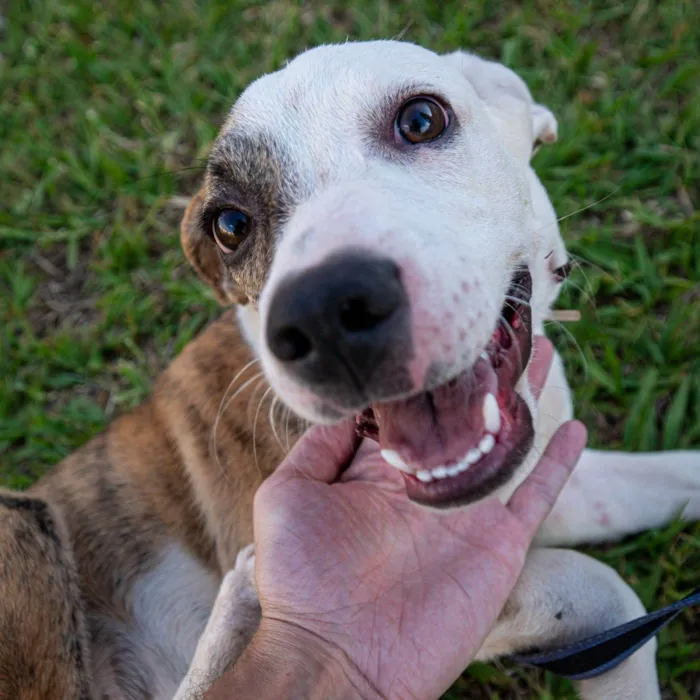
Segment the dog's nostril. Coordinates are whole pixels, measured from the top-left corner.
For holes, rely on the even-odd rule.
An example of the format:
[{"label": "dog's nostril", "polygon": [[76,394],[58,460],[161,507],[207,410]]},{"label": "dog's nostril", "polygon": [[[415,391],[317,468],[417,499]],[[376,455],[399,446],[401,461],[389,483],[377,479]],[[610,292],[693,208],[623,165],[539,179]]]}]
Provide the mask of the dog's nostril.
[{"label": "dog's nostril", "polygon": [[[285,370],[298,378],[313,377],[313,382],[320,385],[336,374],[347,378],[348,366],[365,365],[362,370],[368,378],[382,359],[397,343],[397,334],[409,335],[409,302],[397,265],[390,260],[351,250],[290,276],[281,282],[270,299],[266,322],[265,337],[269,353],[286,366]],[[350,378],[356,391],[357,377]]]},{"label": "dog's nostril", "polygon": [[299,329],[292,326],[288,326],[278,330],[270,339],[270,348],[275,356],[281,361],[286,362],[290,362],[303,359],[309,355],[313,348],[312,343],[308,336]]},{"label": "dog's nostril", "polygon": [[354,297],[342,301],[339,307],[339,317],[340,323],[343,329],[349,332],[359,332],[373,329],[388,317],[393,312],[393,307],[386,304],[370,304],[367,299],[360,297]]}]

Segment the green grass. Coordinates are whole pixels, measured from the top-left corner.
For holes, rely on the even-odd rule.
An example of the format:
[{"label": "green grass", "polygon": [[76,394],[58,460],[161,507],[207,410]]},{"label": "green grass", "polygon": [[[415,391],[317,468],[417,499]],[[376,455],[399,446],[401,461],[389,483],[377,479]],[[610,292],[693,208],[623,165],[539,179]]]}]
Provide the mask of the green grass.
[{"label": "green grass", "polygon": [[[159,3],[151,0],[15,1],[6,9],[0,56],[0,433],[1,483],[21,488],[145,396],[157,372],[218,312],[212,298],[186,267],[176,239],[180,211],[169,199],[194,192],[201,163],[225,113],[246,83],[304,48],[323,42],[398,36],[443,51],[465,46],[518,68],[538,99],[556,111],[560,121],[560,142],[541,151],[534,162],[561,216],[567,244],[581,262],[561,306],[581,308],[583,321],[551,332],[565,356],[576,393],[578,413],[589,426],[593,444],[637,450],[700,446],[700,124],[700,28],[695,1],[554,2],[519,3],[409,0],[337,2],[239,1]],[[620,571],[651,608],[676,600],[700,581],[700,526],[672,526],[593,552]],[[502,664],[472,666],[446,698],[572,698],[571,685],[554,677]],[[700,611],[689,612],[660,635],[659,666],[667,698],[700,698]]]}]

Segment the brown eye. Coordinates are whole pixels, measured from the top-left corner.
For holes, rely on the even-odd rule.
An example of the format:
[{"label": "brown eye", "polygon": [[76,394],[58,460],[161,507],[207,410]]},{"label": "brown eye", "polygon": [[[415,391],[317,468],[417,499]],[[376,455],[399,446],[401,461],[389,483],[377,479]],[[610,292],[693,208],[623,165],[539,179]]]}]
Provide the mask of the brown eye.
[{"label": "brown eye", "polygon": [[241,211],[234,209],[224,209],[219,212],[214,221],[213,228],[213,233],[215,241],[222,252],[227,253],[233,252],[243,240],[247,234],[249,229],[249,218]]},{"label": "brown eye", "polygon": [[408,100],[401,108],[396,119],[396,126],[401,136],[409,142],[415,144],[435,140],[443,134],[448,125],[449,121],[447,114],[441,105],[433,99],[425,97],[419,97]]}]

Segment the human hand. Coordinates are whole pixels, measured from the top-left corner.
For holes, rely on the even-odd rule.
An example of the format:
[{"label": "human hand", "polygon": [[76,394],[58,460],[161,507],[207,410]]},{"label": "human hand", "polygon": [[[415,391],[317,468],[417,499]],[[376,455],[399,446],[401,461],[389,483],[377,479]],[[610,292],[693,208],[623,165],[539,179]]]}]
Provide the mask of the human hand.
[{"label": "human hand", "polygon": [[[435,512],[408,500],[402,474],[382,461],[377,444],[364,440],[358,449],[352,425],[313,428],[301,440],[287,459],[257,492],[255,503],[256,580],[263,616],[259,634],[268,637],[281,654],[304,638],[307,651],[337,662],[350,682],[384,697],[435,698],[445,691],[474,657],[497,618],[522,569],[529,545],[578,459],[586,440],[585,428],[576,421],[560,427],[533,472],[505,505],[490,497],[462,509]],[[541,390],[552,358],[551,343],[539,337],[528,377],[536,395]]]}]

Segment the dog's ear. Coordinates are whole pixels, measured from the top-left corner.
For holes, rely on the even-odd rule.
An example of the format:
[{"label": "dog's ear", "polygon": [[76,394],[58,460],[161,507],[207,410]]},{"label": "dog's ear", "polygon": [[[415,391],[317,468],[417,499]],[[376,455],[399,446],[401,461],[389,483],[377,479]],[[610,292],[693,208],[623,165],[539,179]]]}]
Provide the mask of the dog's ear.
[{"label": "dog's ear", "polygon": [[557,121],[551,111],[542,105],[535,103],[527,86],[521,78],[502,64],[486,60],[469,53],[458,51],[445,56],[446,60],[459,69],[471,84],[494,120],[508,148],[516,157],[529,160],[541,144],[557,141]]},{"label": "dog's ear", "polygon": [[202,230],[201,219],[201,212],[204,201],[204,188],[190,200],[183,217],[180,228],[180,238],[182,247],[186,257],[201,279],[212,287],[219,302],[226,306],[233,303],[244,304],[248,302],[247,297],[232,279],[222,260],[216,245],[212,237]]}]

